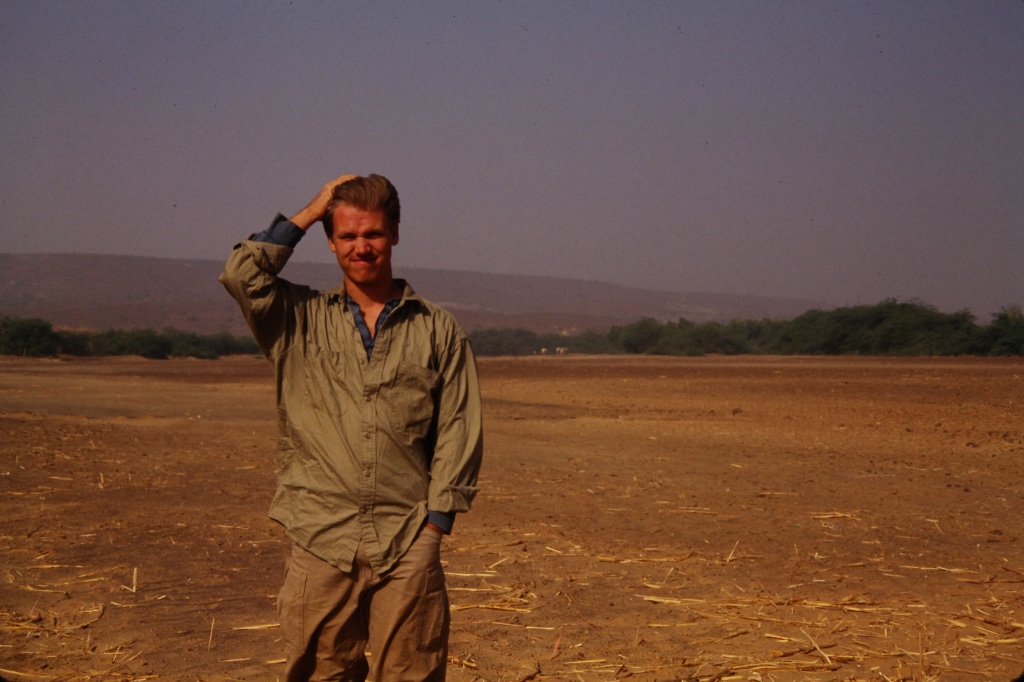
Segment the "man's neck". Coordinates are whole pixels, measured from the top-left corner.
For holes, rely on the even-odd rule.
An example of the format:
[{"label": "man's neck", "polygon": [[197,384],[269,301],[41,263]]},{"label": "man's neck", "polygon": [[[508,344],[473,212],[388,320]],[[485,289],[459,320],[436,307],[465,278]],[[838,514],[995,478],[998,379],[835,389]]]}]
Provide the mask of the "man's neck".
[{"label": "man's neck", "polygon": [[394,279],[390,281],[361,286],[349,281],[345,281],[345,290],[350,299],[356,303],[363,312],[378,310],[391,300],[401,296],[401,289]]}]

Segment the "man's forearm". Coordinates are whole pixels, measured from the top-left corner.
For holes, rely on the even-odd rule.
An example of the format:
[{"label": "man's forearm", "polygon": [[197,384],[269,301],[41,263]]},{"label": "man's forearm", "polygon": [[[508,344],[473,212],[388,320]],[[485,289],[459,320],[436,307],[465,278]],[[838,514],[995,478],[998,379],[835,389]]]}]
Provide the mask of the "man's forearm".
[{"label": "man's forearm", "polygon": [[291,218],[290,220],[295,226],[304,231],[323,218],[324,211],[312,206],[306,206]]}]

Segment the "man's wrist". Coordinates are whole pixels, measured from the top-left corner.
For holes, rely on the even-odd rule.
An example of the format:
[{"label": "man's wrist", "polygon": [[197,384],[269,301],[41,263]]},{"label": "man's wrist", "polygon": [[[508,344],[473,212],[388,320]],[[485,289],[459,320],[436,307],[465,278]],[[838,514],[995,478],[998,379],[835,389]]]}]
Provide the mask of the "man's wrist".
[{"label": "man's wrist", "polygon": [[302,209],[290,219],[298,228],[304,231],[323,218],[323,212],[307,206]]},{"label": "man's wrist", "polygon": [[432,511],[428,511],[427,518],[427,523],[433,526],[446,535],[451,533],[455,517],[455,513]]}]

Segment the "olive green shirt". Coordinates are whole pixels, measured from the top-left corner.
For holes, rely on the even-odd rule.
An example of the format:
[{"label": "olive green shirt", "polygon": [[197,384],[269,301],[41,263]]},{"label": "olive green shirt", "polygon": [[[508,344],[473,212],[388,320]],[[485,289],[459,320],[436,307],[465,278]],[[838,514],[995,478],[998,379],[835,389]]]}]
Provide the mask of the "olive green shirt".
[{"label": "olive green shirt", "polygon": [[281,460],[270,516],[284,526],[289,537],[304,549],[347,572],[361,541],[374,570],[387,571],[406,551],[427,518],[427,510],[451,514],[468,510],[474,497],[482,454],[482,417],[476,362],[467,337],[451,315],[414,293],[409,285],[398,279],[403,289],[401,300],[382,325],[369,360],[342,286],[323,293],[278,277],[293,251],[291,247],[248,239],[235,247],[219,280],[239,304],[253,334],[274,369]]}]

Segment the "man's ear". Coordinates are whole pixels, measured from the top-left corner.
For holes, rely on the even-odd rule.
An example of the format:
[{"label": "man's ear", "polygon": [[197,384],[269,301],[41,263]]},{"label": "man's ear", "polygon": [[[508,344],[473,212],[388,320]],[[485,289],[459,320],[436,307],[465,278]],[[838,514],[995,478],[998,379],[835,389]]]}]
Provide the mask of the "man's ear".
[{"label": "man's ear", "polygon": [[396,245],[399,240],[399,230],[397,225],[391,228],[391,237],[392,245]]}]

